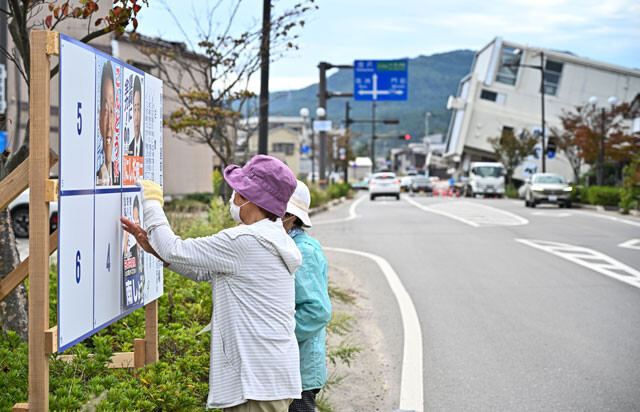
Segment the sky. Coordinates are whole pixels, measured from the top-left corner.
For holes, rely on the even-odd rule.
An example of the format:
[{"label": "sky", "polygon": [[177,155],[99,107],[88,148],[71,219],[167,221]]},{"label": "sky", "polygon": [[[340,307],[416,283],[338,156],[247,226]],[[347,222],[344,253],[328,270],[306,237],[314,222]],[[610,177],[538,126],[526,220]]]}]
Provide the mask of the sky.
[{"label": "sky", "polygon": [[[294,30],[299,48],[276,60],[270,66],[270,91],[298,89],[318,82],[317,62],[324,61],[334,64],[352,64],[355,59],[380,59],[409,58],[460,49],[478,50],[499,35],[505,40],[532,46],[571,52],[579,56],[632,68],[640,68],[640,0],[493,0],[489,1],[467,0],[316,0],[319,9],[309,14],[302,29]],[[220,28],[228,20],[231,0],[149,0],[150,7],[141,11],[138,32],[174,41],[197,40],[197,19],[205,27],[210,26],[204,17],[212,3],[221,3],[212,14],[213,27]],[[251,26],[260,27],[262,16],[262,0],[243,0],[236,22],[238,30]],[[272,14],[293,6],[296,2],[288,0],[272,0],[275,9]],[[182,22],[184,32],[180,31],[164,5],[172,9],[175,16]],[[259,72],[251,83],[251,90],[259,91]]]}]

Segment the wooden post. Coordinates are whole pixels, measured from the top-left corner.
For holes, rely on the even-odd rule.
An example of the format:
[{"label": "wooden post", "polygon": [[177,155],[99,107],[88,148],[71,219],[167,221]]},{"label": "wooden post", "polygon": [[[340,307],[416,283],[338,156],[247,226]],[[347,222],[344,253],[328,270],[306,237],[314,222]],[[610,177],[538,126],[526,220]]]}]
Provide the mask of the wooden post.
[{"label": "wooden post", "polygon": [[154,301],[145,305],[145,342],[146,340],[145,361],[145,365],[153,364],[159,360],[158,347],[158,300],[154,300]]},{"label": "wooden post", "polygon": [[30,84],[30,151],[29,174],[30,198],[29,227],[30,250],[29,263],[29,330],[28,334],[29,346],[29,412],[46,412],[49,408],[49,358],[45,345],[45,330],[49,329],[49,205],[46,201],[46,188],[49,177],[50,93],[50,54],[54,54],[59,48],[59,36],[57,32],[47,31],[31,31]]}]

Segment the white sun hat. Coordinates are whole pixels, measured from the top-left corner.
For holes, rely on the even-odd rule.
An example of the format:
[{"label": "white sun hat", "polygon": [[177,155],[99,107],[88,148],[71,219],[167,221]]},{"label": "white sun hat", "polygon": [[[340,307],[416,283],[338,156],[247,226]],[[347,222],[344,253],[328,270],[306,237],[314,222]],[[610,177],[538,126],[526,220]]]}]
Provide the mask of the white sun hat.
[{"label": "white sun hat", "polygon": [[297,179],[297,186],[287,205],[286,212],[299,218],[303,223],[307,228],[312,226],[310,218],[308,214],[311,199],[309,190],[305,183],[304,183]]}]

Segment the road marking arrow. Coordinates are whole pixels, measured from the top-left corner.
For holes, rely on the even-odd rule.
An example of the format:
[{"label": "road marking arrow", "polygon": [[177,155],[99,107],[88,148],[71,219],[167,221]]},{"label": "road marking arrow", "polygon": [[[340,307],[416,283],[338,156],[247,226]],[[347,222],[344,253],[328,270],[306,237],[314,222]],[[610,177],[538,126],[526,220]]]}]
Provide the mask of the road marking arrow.
[{"label": "road marking arrow", "polygon": [[632,239],[630,240],[622,243],[618,245],[619,247],[631,249],[640,250],[640,239]]}]

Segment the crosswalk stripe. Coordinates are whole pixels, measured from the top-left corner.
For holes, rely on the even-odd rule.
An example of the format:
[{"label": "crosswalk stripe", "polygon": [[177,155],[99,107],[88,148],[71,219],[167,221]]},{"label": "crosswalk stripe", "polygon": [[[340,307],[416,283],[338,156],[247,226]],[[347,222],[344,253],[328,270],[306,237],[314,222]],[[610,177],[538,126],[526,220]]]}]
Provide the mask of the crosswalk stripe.
[{"label": "crosswalk stripe", "polygon": [[633,268],[607,255],[595,250],[580,246],[541,240],[515,239],[518,242],[543,251],[547,252],[602,274],[636,287],[640,289],[640,271]]}]

